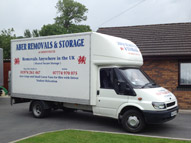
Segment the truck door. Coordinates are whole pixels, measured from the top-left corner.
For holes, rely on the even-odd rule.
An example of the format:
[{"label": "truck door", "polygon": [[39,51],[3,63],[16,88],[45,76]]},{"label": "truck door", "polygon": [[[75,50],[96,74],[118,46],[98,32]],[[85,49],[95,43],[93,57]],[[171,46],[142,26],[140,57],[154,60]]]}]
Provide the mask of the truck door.
[{"label": "truck door", "polygon": [[115,68],[101,68],[99,71],[99,82],[100,80],[98,87],[97,103],[97,107],[95,108],[98,108],[99,114],[100,115],[111,117],[116,117],[116,114],[119,107],[124,103],[128,102],[128,97],[127,95],[123,95],[116,91],[115,88],[115,82],[123,80],[120,74],[117,73],[114,69]]}]

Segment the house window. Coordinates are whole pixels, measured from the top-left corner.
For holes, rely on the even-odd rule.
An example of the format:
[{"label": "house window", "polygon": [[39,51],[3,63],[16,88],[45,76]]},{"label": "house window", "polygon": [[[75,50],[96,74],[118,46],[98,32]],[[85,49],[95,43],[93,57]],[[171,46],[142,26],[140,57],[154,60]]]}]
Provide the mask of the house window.
[{"label": "house window", "polygon": [[191,86],[191,62],[189,63],[180,63],[180,67],[179,72],[180,70],[179,75],[180,73],[179,78],[179,85],[182,86]]}]

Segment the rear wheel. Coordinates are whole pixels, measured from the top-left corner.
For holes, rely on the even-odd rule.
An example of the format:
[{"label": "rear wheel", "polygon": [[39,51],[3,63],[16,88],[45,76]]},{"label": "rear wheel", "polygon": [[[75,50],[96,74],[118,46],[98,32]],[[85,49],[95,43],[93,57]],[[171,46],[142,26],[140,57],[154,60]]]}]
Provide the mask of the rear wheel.
[{"label": "rear wheel", "polygon": [[143,117],[141,113],[137,110],[133,109],[126,111],[123,116],[122,119],[122,125],[125,130],[132,133],[136,133],[141,131],[145,126],[145,122]]},{"label": "rear wheel", "polygon": [[49,110],[51,109],[45,109],[43,103],[39,101],[34,101],[31,106],[33,115],[35,118],[42,118],[46,116],[46,114],[47,116],[50,111]]}]

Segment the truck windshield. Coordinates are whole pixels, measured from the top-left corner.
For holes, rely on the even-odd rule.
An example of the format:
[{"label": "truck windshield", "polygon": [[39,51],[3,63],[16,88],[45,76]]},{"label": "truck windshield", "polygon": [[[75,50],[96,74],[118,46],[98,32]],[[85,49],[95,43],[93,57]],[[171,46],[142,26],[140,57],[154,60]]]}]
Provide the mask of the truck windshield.
[{"label": "truck windshield", "polygon": [[156,84],[150,79],[143,74],[141,70],[137,69],[125,69],[121,68],[123,69],[119,69],[127,80],[129,81],[131,85],[135,88],[149,88],[156,87]]}]

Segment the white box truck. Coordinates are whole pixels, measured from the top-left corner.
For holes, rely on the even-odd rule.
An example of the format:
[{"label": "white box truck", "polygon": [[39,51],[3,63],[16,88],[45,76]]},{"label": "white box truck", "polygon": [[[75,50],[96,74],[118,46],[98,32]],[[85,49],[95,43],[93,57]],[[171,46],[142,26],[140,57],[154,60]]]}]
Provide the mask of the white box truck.
[{"label": "white box truck", "polygon": [[128,40],[107,35],[94,32],[87,33],[71,34],[24,39],[11,40],[11,63],[12,77],[11,81],[12,85],[11,94],[12,102],[15,103],[30,102],[29,110],[32,111],[34,117],[39,118],[46,116],[51,110],[58,109],[62,109],[66,110],[73,109],[77,109],[86,111],[90,111],[95,115],[103,116],[118,119],[126,131],[131,132],[138,132],[142,130],[146,124],[161,123],[175,118],[178,112],[178,105],[176,97],[169,91],[155,84],[140,68],[143,64],[143,59],[140,51],[135,44]]}]

